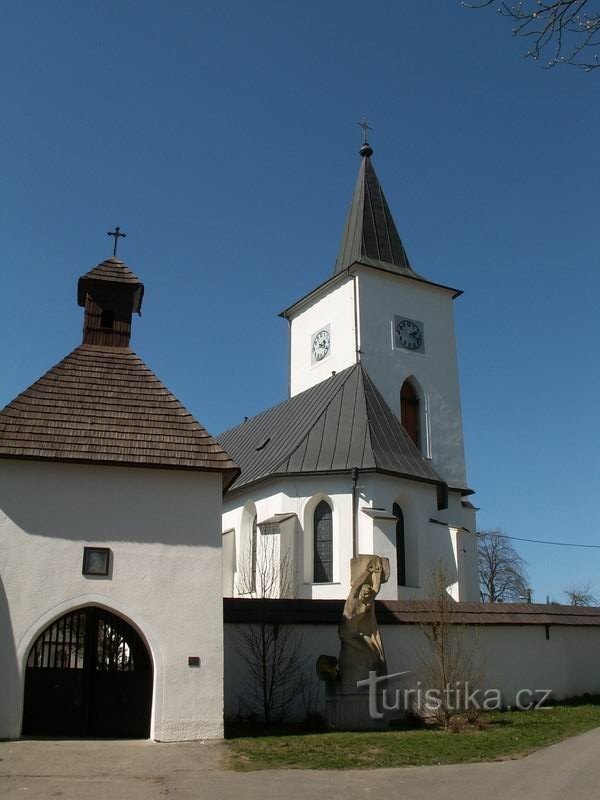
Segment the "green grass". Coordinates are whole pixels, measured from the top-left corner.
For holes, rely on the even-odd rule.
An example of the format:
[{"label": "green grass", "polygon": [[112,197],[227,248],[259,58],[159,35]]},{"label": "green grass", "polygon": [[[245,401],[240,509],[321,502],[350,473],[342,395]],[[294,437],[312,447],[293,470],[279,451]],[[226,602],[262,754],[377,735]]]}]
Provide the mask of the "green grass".
[{"label": "green grass", "polygon": [[288,769],[361,769],[490,761],[523,756],[536,749],[600,726],[600,705],[590,704],[556,706],[538,711],[489,712],[482,715],[483,728],[470,727],[458,733],[425,728],[380,732],[346,732],[308,733],[273,732],[269,735],[240,735],[239,731],[230,733],[231,766],[237,770]]}]

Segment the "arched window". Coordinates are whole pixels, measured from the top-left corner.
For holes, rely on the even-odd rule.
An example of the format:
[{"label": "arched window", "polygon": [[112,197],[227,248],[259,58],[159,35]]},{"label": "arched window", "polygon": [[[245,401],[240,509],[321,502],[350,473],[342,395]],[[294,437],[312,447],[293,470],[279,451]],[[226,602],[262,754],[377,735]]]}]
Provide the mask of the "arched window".
[{"label": "arched window", "polygon": [[333,578],[333,541],[332,518],[332,509],[326,501],[322,501],[315,507],[313,528],[314,534],[314,570],[313,581],[317,583],[332,582]]},{"label": "arched window", "polygon": [[257,557],[257,536],[258,532],[257,515],[254,515],[250,536],[250,556],[251,582],[250,591],[256,591]]},{"label": "arched window", "polygon": [[403,513],[399,505],[395,503],[393,505],[393,514],[396,518],[396,552],[397,584],[400,586],[406,586],[406,565],[405,542],[404,519]]},{"label": "arched window", "polygon": [[401,390],[401,423],[416,446],[421,450],[420,411],[420,401],[416,390],[409,378],[403,384]]}]

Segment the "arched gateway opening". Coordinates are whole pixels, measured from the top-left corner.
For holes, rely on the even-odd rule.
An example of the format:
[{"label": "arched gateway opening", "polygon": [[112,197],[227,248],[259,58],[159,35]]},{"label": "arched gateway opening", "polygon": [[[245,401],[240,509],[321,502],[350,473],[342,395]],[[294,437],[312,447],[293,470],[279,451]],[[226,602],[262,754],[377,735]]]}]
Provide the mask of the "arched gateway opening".
[{"label": "arched gateway opening", "polygon": [[23,735],[52,736],[82,736],[116,738],[149,738],[153,679],[152,661],[148,649],[138,633],[125,620],[100,607],[84,607],[68,613],[56,620],[39,635],[29,653],[26,669],[23,726]]}]

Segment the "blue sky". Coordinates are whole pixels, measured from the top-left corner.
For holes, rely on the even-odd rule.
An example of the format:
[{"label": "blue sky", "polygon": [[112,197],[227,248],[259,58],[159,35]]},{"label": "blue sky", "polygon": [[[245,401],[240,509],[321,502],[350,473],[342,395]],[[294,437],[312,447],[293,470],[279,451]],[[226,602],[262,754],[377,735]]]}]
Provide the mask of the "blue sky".
[{"label": "blue sky", "polygon": [[[358,166],[359,120],[365,114],[373,126],[374,162],[414,269],[434,280],[463,288],[456,305],[463,408],[470,484],[477,489],[480,528],[500,527],[512,536],[598,544],[600,389],[597,324],[600,283],[598,257],[599,75],[566,68],[546,70],[523,58],[525,43],[510,37],[510,24],[491,9],[471,12],[452,0],[284,2],[274,0],[46,2],[5,3],[0,44],[2,219],[0,243],[0,407],[80,343],[81,311],[74,302],[77,277],[111,253],[108,230],[118,223],[127,234],[119,253],[147,285],[143,317],[135,323],[134,348],[213,434],[285,398],[287,384],[287,328],[276,313],[330,275]],[[600,551],[518,544],[527,561],[536,599],[559,598],[565,585],[590,580],[600,592]]]}]

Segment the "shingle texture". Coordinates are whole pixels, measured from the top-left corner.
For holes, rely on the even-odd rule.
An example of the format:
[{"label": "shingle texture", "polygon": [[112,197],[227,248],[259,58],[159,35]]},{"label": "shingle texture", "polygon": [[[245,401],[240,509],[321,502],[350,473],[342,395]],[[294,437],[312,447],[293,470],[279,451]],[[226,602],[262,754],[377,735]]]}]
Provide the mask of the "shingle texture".
[{"label": "shingle texture", "polygon": [[114,257],[105,260],[89,271],[82,276],[84,278],[90,278],[96,280],[104,280],[114,282],[137,284],[142,283],[139,279],[124,262]]},{"label": "shingle texture", "polygon": [[224,473],[224,485],[228,486],[238,473],[238,469],[223,449],[169,391],[137,355],[128,348],[81,345],[0,412],[0,457],[11,457],[219,471]]},{"label": "shingle texture", "polygon": [[[600,626],[600,608],[589,608],[550,604],[486,604],[467,602],[457,602],[452,607],[451,622],[455,624],[490,625],[533,625]],[[251,623],[256,622],[283,623],[292,621],[296,624],[311,624],[338,625],[342,615],[345,600],[277,599],[224,598],[224,622],[229,623]],[[379,601],[375,602],[378,622],[383,625],[402,624],[423,624],[436,619],[435,603],[425,600]]]},{"label": "shingle texture", "polygon": [[144,291],[144,287],[139,279],[124,262],[114,257],[105,260],[83,275],[78,281],[78,304],[82,307],[86,305],[86,295],[94,284],[98,286],[98,282],[106,285],[106,289],[110,286],[125,290],[132,299],[132,310],[136,313],[140,312]]},{"label": "shingle texture", "polygon": [[364,470],[377,470],[432,483],[442,486],[443,482],[413,443],[360,364],[357,364],[222,434],[217,438],[241,469],[241,474],[230,489],[235,489],[277,475],[347,471],[355,467]]}]

